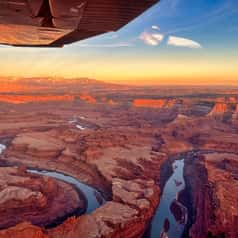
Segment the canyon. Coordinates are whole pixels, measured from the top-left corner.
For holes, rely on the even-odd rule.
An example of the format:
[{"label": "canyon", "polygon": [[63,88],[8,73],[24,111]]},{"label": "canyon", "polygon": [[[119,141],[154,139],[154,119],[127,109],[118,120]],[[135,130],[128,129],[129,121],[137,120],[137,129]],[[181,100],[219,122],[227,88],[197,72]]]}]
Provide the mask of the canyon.
[{"label": "canyon", "polygon": [[[181,228],[179,237],[203,238],[208,237],[219,237],[236,238],[238,234],[238,116],[238,88],[233,87],[229,88],[177,87],[151,87],[145,88],[116,85],[88,79],[64,79],[45,78],[15,79],[1,79],[6,84],[0,91],[0,212],[2,218],[0,222],[0,238],[72,238],[76,237],[87,238],[148,238],[171,236],[177,227]],[[171,184],[168,191],[174,194],[167,211],[161,212],[161,204],[168,188],[167,183]],[[76,181],[92,189],[91,197],[98,205],[87,211],[91,206],[87,191],[79,188],[71,181]],[[157,225],[156,237],[150,228]],[[179,167],[176,161],[183,161],[183,167]],[[180,171],[180,176],[174,176],[175,171]]]}]

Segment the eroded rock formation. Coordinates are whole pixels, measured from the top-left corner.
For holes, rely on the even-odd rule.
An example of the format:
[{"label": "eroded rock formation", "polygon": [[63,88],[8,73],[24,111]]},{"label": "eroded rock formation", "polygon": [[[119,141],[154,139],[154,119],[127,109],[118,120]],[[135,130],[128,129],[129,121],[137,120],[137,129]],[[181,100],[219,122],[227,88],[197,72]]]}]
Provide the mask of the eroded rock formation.
[{"label": "eroded rock formation", "polygon": [[189,186],[190,187],[193,201],[193,223],[190,232],[191,237],[198,238],[208,237],[212,235],[216,237],[224,236],[225,237],[234,238],[238,236],[237,226],[238,222],[237,209],[238,205],[237,202],[237,177],[236,179],[237,171],[237,155],[226,153],[212,153],[210,154],[204,154],[189,161],[185,167],[185,171]]},{"label": "eroded rock formation", "polygon": [[27,221],[36,225],[45,226],[54,222],[59,218],[71,213],[72,212],[77,209],[84,209],[84,198],[79,196],[79,194],[75,191],[73,187],[65,183],[48,178],[26,173],[24,168],[8,167],[0,167],[0,216],[5,218],[0,220],[0,228],[2,229],[14,226],[23,221]]},{"label": "eroded rock formation", "polygon": [[[148,91],[138,88],[120,87],[87,79],[65,81],[52,79],[24,79],[21,85],[17,80],[11,81],[18,95],[26,89],[28,95],[35,96],[40,88],[43,95],[65,95],[70,91],[74,101],[50,101],[44,102],[35,100],[22,104],[0,103],[0,144],[7,146],[0,156],[1,169],[0,178],[0,215],[6,219],[1,220],[0,238],[39,238],[87,238],[94,237],[115,238],[119,237],[138,238],[142,236],[152,217],[159,202],[163,187],[171,172],[171,166],[174,156],[180,155],[185,157],[185,175],[190,201],[191,211],[190,235],[194,238],[223,235],[229,238],[237,237],[236,227],[237,227],[237,159],[238,148],[237,125],[233,120],[236,116],[236,97],[229,99],[226,93],[223,97],[218,87],[219,96],[215,97],[204,96],[199,89],[160,90]],[[78,205],[83,205],[81,196],[72,186],[57,180],[25,173],[25,167],[62,172],[103,192],[107,202],[91,213],[78,216],[74,212]],[[153,98],[156,104],[151,106],[149,101],[138,107],[132,104],[137,98]],[[67,215],[52,228],[47,226],[59,216]],[[0,91],[9,95],[9,89],[5,85]],[[219,119],[216,115],[206,116],[211,111],[222,115]],[[180,211],[173,207],[177,214],[176,220],[180,220]],[[228,105],[223,107],[213,106],[220,103]],[[198,95],[189,96],[196,91]],[[166,231],[170,228],[166,222]],[[85,129],[77,128],[78,124]],[[87,96],[80,99],[80,95]],[[189,95],[181,97],[177,95]],[[188,152],[191,156],[185,156]]]}]

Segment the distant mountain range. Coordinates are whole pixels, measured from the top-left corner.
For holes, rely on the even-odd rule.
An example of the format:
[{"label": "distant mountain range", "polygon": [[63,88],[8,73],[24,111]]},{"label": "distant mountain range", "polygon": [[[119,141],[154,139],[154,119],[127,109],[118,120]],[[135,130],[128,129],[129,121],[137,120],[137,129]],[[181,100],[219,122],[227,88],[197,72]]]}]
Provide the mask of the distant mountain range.
[{"label": "distant mountain range", "polygon": [[0,89],[0,93],[45,93],[72,93],[72,94],[84,91],[99,91],[107,89],[107,90],[112,89],[119,89],[127,86],[123,86],[104,82],[93,79],[85,78],[64,78],[42,77],[21,78],[9,77],[0,77],[0,81],[1,85]]},{"label": "distant mountain range", "polygon": [[229,96],[238,94],[238,87],[232,86],[193,86],[189,85],[185,86],[164,86],[133,86],[123,85],[101,81],[84,77],[80,78],[70,78],[48,77],[0,77],[0,94],[4,94],[39,95],[43,94],[50,95],[52,94],[57,95],[67,94],[71,95],[86,94],[91,94],[101,96],[106,94],[110,95],[114,98],[122,97],[133,98],[139,96],[143,98],[155,99],[165,97],[172,98],[170,97],[203,96],[210,96],[228,94]]}]

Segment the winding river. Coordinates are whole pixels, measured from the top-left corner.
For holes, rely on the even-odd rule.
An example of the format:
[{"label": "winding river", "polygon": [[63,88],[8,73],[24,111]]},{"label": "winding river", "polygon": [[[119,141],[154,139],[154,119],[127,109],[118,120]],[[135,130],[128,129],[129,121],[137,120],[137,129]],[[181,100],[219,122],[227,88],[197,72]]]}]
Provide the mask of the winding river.
[{"label": "winding river", "polygon": [[102,194],[99,191],[92,187],[85,184],[70,176],[57,172],[53,172],[45,170],[28,169],[27,172],[47,176],[63,181],[72,185],[81,193],[85,196],[87,204],[86,212],[84,213],[90,213],[105,203],[106,201]]},{"label": "winding river", "polygon": [[143,238],[181,238],[187,221],[187,210],[178,200],[178,195],[185,187],[185,183],[183,175],[184,164],[184,160],[176,160],[173,164],[173,173],[166,183],[164,187],[160,203],[153,218],[150,226]]},{"label": "winding river", "polygon": [[[152,220],[149,228],[143,238],[181,238],[187,221],[187,210],[178,200],[178,196],[181,191],[185,189],[185,183],[183,175],[184,165],[184,160],[176,160],[173,164],[173,173],[166,183],[164,187],[160,203]],[[45,170],[28,169],[27,171],[31,173],[47,176],[60,180],[73,185],[80,192],[86,197],[87,207],[85,213],[90,213],[92,212],[106,202],[105,198],[103,196],[99,191],[92,187],[85,184],[70,176],[57,172],[53,172]]]}]

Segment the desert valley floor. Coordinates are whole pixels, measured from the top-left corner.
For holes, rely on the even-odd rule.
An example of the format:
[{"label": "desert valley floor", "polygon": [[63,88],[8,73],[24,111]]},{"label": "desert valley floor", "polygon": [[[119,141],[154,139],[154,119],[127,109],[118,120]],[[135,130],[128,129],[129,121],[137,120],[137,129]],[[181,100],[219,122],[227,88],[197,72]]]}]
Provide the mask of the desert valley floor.
[{"label": "desert valley floor", "polygon": [[238,238],[238,88],[226,87],[207,88],[203,87],[153,87],[143,88],[110,84],[88,79],[73,80],[35,79],[2,79],[0,93],[0,238],[152,238],[167,237],[172,238],[187,237],[196,238],[215,237]]}]

